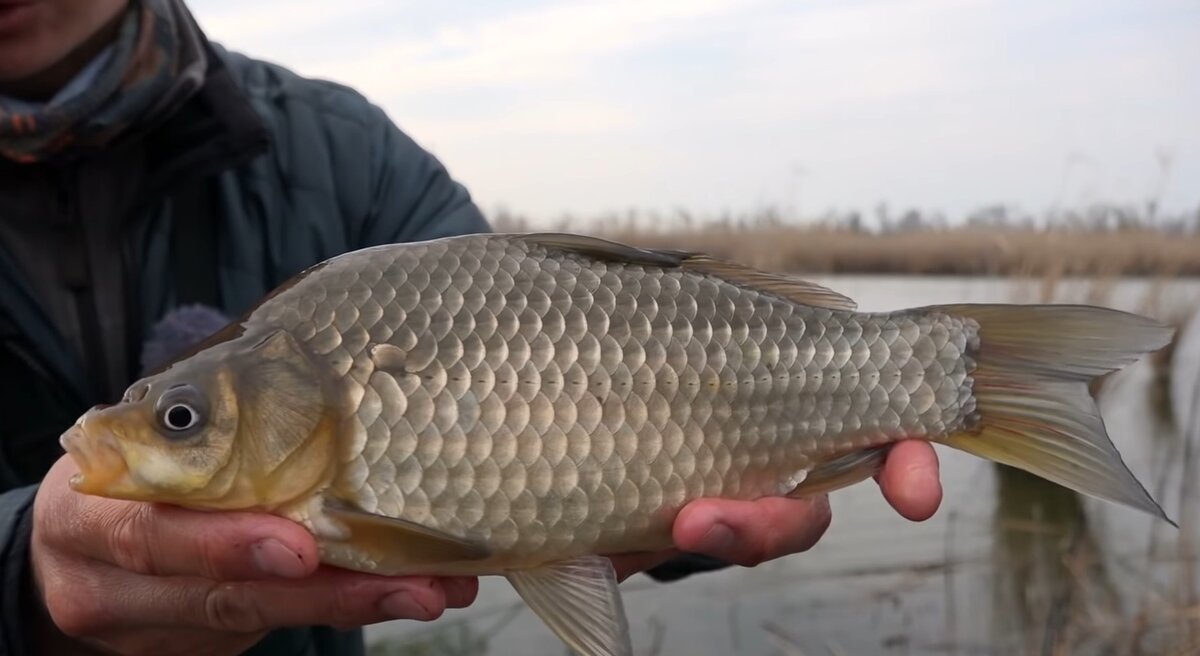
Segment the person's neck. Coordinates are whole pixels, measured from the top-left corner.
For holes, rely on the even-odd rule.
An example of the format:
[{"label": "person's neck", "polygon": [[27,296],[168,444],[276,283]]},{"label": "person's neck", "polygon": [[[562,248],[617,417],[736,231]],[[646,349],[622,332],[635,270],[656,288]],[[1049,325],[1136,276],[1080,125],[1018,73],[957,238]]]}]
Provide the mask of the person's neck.
[{"label": "person's neck", "polygon": [[116,39],[126,12],[119,12],[90,37],[68,53],[65,57],[43,70],[25,78],[0,83],[0,95],[33,102],[45,102],[50,100],[65,86],[95,57]]}]

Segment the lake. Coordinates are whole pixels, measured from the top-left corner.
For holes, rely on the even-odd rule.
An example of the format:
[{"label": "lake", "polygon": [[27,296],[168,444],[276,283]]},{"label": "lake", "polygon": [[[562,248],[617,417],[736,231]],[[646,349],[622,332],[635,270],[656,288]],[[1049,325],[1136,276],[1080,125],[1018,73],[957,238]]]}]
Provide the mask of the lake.
[{"label": "lake", "polygon": [[[1168,367],[1143,361],[1108,379],[1097,395],[1111,436],[1133,471],[1181,527],[1175,528],[1134,511],[1088,500],[1021,473],[940,446],[945,499],[936,517],[913,524],[894,514],[871,481],[831,494],[834,517],[830,530],[813,550],[748,569],[735,567],[663,585],[639,575],[622,585],[636,655],[744,654],[748,656],[962,654],[1200,654],[1200,596],[1195,565],[1198,551],[1195,444],[1197,429],[1190,402],[1170,402],[1172,387],[1177,398],[1194,399],[1200,363],[1200,334],[1187,334]],[[812,278],[855,299],[864,311],[880,311],[949,302],[1085,302],[1145,313],[1173,322],[1185,321],[1200,304],[1200,280],[1055,281],[972,278],[821,276]],[[483,578],[479,598],[472,608],[449,612],[435,623],[393,622],[368,628],[368,640],[377,654],[563,656],[567,650],[522,604],[503,578]]]}]

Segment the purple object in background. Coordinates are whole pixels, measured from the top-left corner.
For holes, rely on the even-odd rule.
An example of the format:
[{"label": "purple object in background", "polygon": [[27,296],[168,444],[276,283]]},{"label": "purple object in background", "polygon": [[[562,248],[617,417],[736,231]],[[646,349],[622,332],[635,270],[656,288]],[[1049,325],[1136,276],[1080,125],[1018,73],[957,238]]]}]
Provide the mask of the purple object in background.
[{"label": "purple object in background", "polygon": [[152,328],[150,337],[144,343],[141,355],[141,375],[145,375],[166,364],[230,323],[230,319],[214,308],[202,305],[189,305],[180,307],[168,313]]}]

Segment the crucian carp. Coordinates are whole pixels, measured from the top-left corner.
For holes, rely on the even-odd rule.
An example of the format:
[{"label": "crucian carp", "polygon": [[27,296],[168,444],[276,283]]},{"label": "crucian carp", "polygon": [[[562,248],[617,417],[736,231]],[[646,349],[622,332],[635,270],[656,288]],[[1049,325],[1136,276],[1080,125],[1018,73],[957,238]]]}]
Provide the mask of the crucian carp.
[{"label": "crucian carp", "polygon": [[374,247],[326,260],[278,289],[245,316],[169,366],[133,384],[118,404],[90,409],[61,439],[81,470],[71,483],[81,493],[209,510],[257,510],[291,518],[316,535],[324,563],[379,574],[504,575],[536,614],[573,650],[589,656],[630,655],[630,638],[614,570],[603,555],[669,549],[675,514],[692,499],[811,495],[856,483],[877,472],[889,444],[901,439],[925,439],[1031,472],[1079,492],[1166,517],[1121,459],[1106,432],[1087,383],[1167,344],[1172,330],[1145,317],[1097,307],[1054,305],[942,305],[879,313],[858,312],[853,301],[822,286],[696,253],[645,249],[569,234],[494,234]]}]

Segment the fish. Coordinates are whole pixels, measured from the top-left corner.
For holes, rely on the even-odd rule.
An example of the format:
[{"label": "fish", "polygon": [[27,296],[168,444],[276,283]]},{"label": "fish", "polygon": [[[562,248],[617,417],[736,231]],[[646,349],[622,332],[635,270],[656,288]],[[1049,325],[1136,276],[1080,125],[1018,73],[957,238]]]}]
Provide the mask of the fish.
[{"label": "fish", "polygon": [[586,656],[628,656],[633,650],[618,582],[608,555],[669,549],[676,514],[693,499],[803,498],[851,486],[878,473],[891,443],[918,438],[1031,472],[1072,490],[1171,521],[1124,462],[1108,435],[1087,384],[1168,344],[1174,331],[1153,319],[1113,309],[1080,305],[951,304],[862,313],[852,299],[822,285],[697,252],[646,248],[570,233],[489,233],[370,247],[323,260],[273,291],[251,310],[176,360],[132,384],[118,403],[89,409],[60,439],[80,470],[69,483],[77,493],[216,511],[249,509],[289,518],[313,532],[325,564],[376,574],[505,576],[531,610],[574,652]]}]

